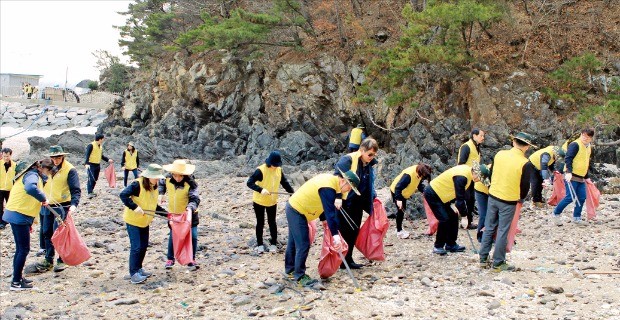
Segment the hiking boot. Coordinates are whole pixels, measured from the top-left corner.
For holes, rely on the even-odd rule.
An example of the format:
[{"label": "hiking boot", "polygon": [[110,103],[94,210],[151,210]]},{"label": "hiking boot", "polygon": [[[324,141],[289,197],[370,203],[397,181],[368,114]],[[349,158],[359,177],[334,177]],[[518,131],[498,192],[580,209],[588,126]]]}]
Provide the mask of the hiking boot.
[{"label": "hiking boot", "polygon": [[56,272],[60,272],[65,270],[68,266],[68,265],[63,262],[59,262],[54,266],[53,271]]},{"label": "hiking boot", "polygon": [[405,231],[406,230],[401,230],[396,233],[397,238],[402,239],[406,239],[410,236],[409,232]]},{"label": "hiking boot", "polygon": [[493,265],[493,271],[497,272],[506,271],[515,271],[516,268],[512,265],[507,264],[505,261],[497,265]]},{"label": "hiking boot", "polygon": [[42,256],[46,254],[46,250],[44,249],[39,249],[35,255],[35,256],[39,257],[37,256]]},{"label": "hiking boot", "polygon": [[264,245],[261,245],[257,246],[253,249],[255,253],[261,254],[265,252],[265,248]]},{"label": "hiking boot", "polygon": [[561,215],[554,215],[553,220],[554,220],[554,224],[557,226],[562,226],[563,224]]},{"label": "hiking boot", "polygon": [[171,270],[175,263],[175,261],[173,260],[167,260],[166,264],[165,265],[165,269],[169,270],[170,268]]},{"label": "hiking boot", "polygon": [[36,269],[40,272],[45,272],[53,269],[53,263],[46,260],[43,260],[43,261],[36,264]]},{"label": "hiking boot", "polygon": [[137,273],[141,274],[143,276],[147,277],[147,278],[153,275],[153,273],[151,272],[145,271],[145,270],[141,268],[142,269],[139,269]]},{"label": "hiking boot", "polygon": [[488,259],[488,255],[487,257],[481,257],[479,261],[479,264],[480,268],[485,269],[489,269],[491,266],[491,261],[492,260]]},{"label": "hiking boot", "polygon": [[147,277],[143,275],[139,272],[135,272],[131,277],[130,280],[132,284],[139,284],[145,282],[147,279]]},{"label": "hiking boot", "polygon": [[22,278],[22,281],[18,282],[11,282],[10,289],[12,291],[19,291],[33,289],[33,285],[30,283],[26,283]]},{"label": "hiking boot", "polygon": [[304,287],[310,287],[317,283],[319,281],[317,280],[312,278],[306,274],[304,274],[297,282],[299,286]]},{"label": "hiking boot", "polygon": [[447,251],[443,248],[438,248],[434,247],[432,251],[433,254],[443,255],[442,256],[447,254]]},{"label": "hiking boot", "polygon": [[194,262],[192,262],[187,265],[189,271],[195,271],[199,269],[200,267]]},{"label": "hiking boot", "polygon": [[461,246],[457,244],[453,244],[455,245],[447,245],[445,246],[445,250],[451,252],[461,252],[465,251],[466,247],[465,246]]},{"label": "hiking boot", "polygon": [[269,244],[268,251],[271,253],[277,253],[278,249],[276,245],[271,244],[270,246]]}]

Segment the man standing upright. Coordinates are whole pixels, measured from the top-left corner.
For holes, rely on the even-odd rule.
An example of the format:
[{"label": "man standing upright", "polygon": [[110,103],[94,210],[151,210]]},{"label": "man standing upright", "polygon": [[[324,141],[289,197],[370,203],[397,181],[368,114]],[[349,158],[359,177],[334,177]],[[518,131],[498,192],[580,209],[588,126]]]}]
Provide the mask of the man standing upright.
[{"label": "man standing upright", "polygon": [[[376,196],[374,185],[375,175],[373,166],[378,162],[375,158],[378,148],[378,142],[372,138],[367,138],[361,142],[359,150],[342,156],[335,166],[335,174],[339,175],[343,172],[351,171],[357,175],[360,181],[357,187],[359,194],[354,192],[349,193],[344,201],[340,199],[336,200],[336,208],[341,209],[338,216],[340,222],[339,229],[344,239],[349,246],[345,259],[351,269],[360,269],[363,265],[354,262],[352,256],[353,250],[359,231],[364,210],[372,216],[373,210],[373,200]],[[345,220],[351,222],[346,224]],[[343,263],[341,269],[345,268]],[[344,217],[345,213],[348,217]]]},{"label": "man standing upright", "polygon": [[16,173],[16,164],[11,158],[12,154],[12,150],[8,148],[2,148],[0,152],[2,157],[0,161],[0,229],[4,229],[6,227],[7,223],[2,220],[4,210],[4,206],[5,202],[8,203],[8,199],[10,194],[10,191],[13,185],[13,179]]},{"label": "man standing upright", "polygon": [[506,249],[508,233],[516,210],[516,204],[524,199],[529,191],[532,166],[525,155],[526,152],[532,144],[530,135],[521,131],[511,139],[513,148],[500,151],[494,156],[491,175],[491,185],[489,189],[489,198],[484,232],[482,236],[482,242],[479,254],[481,267],[487,267],[489,262],[489,255],[493,242],[493,237],[496,232],[495,246],[492,266],[495,271],[513,271],[515,267],[506,263]]},{"label": "man standing upright", "polygon": [[103,134],[99,133],[95,135],[95,140],[91,143],[87,145],[85,153],[85,166],[86,168],[88,181],[87,182],[87,197],[90,198],[96,196],[93,191],[99,176],[101,167],[100,165],[101,159],[109,163],[113,163],[113,160],[103,155],[103,149],[102,145],[105,137]]},{"label": "man standing upright", "polygon": [[[457,165],[461,165],[465,164],[472,167],[474,162],[481,163],[481,158],[480,145],[484,142],[485,138],[485,132],[475,127],[470,134],[470,139],[461,145],[457,157]],[[473,210],[469,210],[467,216],[468,222],[467,229],[476,229],[477,225],[473,224]]]}]

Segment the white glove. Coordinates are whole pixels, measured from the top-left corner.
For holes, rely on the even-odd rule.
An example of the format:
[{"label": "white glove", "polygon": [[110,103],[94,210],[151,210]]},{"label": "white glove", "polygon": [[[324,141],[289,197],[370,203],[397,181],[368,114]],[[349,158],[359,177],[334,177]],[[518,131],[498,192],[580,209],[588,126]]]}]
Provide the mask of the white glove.
[{"label": "white glove", "polygon": [[261,191],[261,194],[264,195],[268,195],[272,194],[266,189],[264,187]]},{"label": "white glove", "polygon": [[464,229],[466,229],[468,225],[469,224],[468,219],[467,217],[462,217],[460,222],[460,226]]},{"label": "white glove", "polygon": [[139,214],[140,214],[144,215],[145,213],[143,209],[139,206],[137,208],[133,210],[135,212]]},{"label": "white glove", "polygon": [[48,206],[49,204],[46,198],[41,204],[41,206]]},{"label": "white glove", "polygon": [[115,161],[113,159],[109,159],[108,162],[108,163],[112,163]]},{"label": "white glove", "polygon": [[335,199],[334,204],[337,210],[340,210],[342,207],[342,199]]},{"label": "white glove", "polygon": [[450,206],[455,213],[460,216],[460,213],[458,209],[454,203],[450,205]]},{"label": "white glove", "polygon": [[338,251],[342,250],[342,240],[340,235],[334,235],[333,238],[333,245],[334,249]]},{"label": "white glove", "polygon": [[76,206],[72,205],[71,205],[68,212],[72,214],[73,214],[77,213],[77,209]]},{"label": "white glove", "polygon": [[568,182],[570,182],[572,178],[572,173],[565,173],[564,176],[564,180]]},{"label": "white glove", "polygon": [[165,200],[164,195],[158,195],[158,204],[161,205],[165,204]]},{"label": "white glove", "polygon": [[403,202],[401,200],[397,200],[396,203],[397,206],[399,210],[402,210]]},{"label": "white glove", "polygon": [[187,208],[186,213],[186,221],[191,223],[192,219],[192,212],[191,208]]}]

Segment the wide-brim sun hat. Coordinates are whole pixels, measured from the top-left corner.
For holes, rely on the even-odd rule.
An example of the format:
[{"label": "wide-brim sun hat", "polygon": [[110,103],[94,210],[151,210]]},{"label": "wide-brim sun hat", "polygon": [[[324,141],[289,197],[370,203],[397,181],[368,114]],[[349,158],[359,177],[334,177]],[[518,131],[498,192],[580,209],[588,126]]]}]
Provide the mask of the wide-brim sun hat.
[{"label": "wide-brim sun hat", "polygon": [[128,141],[128,146],[130,146],[135,147],[134,143],[130,141],[129,143]]},{"label": "wide-brim sun hat", "polygon": [[489,188],[490,184],[490,179],[491,173],[489,168],[484,164],[480,164],[479,162],[475,161],[472,163],[472,167],[473,173],[477,175],[482,183]]},{"label": "wide-brim sun hat", "polygon": [[62,147],[58,145],[54,145],[49,147],[49,154],[46,156],[52,157],[65,155],[70,154],[66,152],[65,153]]},{"label": "wide-brim sun hat", "polygon": [[512,139],[516,139],[531,146],[535,148],[537,148],[537,146],[532,143],[533,138],[528,134],[524,132],[520,132],[515,135],[510,135],[511,140]]},{"label": "wide-brim sun hat", "polygon": [[352,189],[358,196],[361,195],[357,188],[360,182],[360,180],[356,173],[350,170],[346,172],[343,172],[339,167],[338,169],[341,175],[345,180],[351,187]]},{"label": "wide-brim sun hat", "polygon": [[189,164],[184,160],[180,159],[177,160],[176,160],[171,164],[165,165],[164,164],[163,169],[169,172],[182,175],[191,175],[195,170],[195,165]]},{"label": "wide-brim sun hat", "polygon": [[163,174],[163,167],[157,164],[149,164],[146,170],[142,171],[141,176],[146,178],[155,179],[161,179],[165,178]]}]

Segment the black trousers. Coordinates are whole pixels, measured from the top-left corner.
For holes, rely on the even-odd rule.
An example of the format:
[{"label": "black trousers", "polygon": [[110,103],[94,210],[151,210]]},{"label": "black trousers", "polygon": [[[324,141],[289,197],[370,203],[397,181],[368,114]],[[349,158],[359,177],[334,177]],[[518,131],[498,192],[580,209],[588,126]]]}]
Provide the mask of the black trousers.
[{"label": "black trousers", "polygon": [[277,205],[266,207],[258,204],[254,202],[253,206],[255,213],[257,222],[256,227],[257,246],[263,245],[263,233],[265,216],[265,212],[267,213],[267,217],[271,239],[270,240],[270,244],[275,245],[277,244],[277,234],[276,213]]},{"label": "black trousers", "polygon": [[406,209],[407,201],[408,200],[403,200],[402,203],[402,209],[398,209],[398,206],[396,202],[395,195],[393,192],[391,192],[392,200],[397,210],[396,218],[396,222],[397,232],[400,232],[402,229],[402,225],[404,218],[404,213]]},{"label": "black trousers", "polygon": [[454,212],[450,206],[450,203],[443,203],[441,200],[433,191],[427,192],[428,186],[424,192],[424,196],[433,213],[439,222],[436,235],[435,246],[437,248],[442,248],[446,245],[455,246],[458,235],[458,229],[459,219],[458,215]]},{"label": "black trousers", "polygon": [[542,195],[542,186],[543,180],[542,175],[539,170],[532,170],[531,173],[531,177],[530,182],[532,194],[532,201],[535,202],[543,202]]},{"label": "black trousers", "polygon": [[352,254],[359,231],[363,215],[363,205],[360,203],[363,201],[350,201],[346,206],[343,202],[343,208],[353,222],[352,223],[345,218],[342,212],[338,212],[339,226],[339,230],[344,240],[348,245],[348,251],[345,257],[346,262],[349,263],[353,262]]},{"label": "black trousers", "polygon": [[8,199],[9,197],[10,191],[2,190],[0,190],[0,224],[4,225],[8,224],[2,220],[4,209],[5,203],[8,203]]}]

